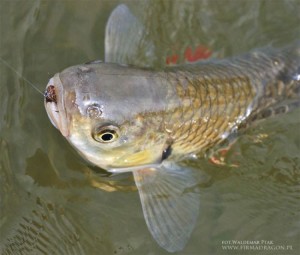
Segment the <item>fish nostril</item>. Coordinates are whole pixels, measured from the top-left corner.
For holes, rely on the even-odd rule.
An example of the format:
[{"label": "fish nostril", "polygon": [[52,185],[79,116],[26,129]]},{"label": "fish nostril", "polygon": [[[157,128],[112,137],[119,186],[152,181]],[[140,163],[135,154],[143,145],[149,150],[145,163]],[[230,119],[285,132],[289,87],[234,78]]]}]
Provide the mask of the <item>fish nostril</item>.
[{"label": "fish nostril", "polygon": [[53,85],[49,85],[46,90],[44,94],[45,100],[48,104],[48,102],[52,102],[57,103],[57,98],[55,88]]}]

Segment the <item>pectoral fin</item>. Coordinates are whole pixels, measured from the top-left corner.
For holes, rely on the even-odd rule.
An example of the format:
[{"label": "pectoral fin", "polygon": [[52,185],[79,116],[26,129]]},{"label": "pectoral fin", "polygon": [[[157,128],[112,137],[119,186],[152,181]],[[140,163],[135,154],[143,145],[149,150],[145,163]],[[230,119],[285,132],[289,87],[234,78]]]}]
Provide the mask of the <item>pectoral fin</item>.
[{"label": "pectoral fin", "polygon": [[200,201],[200,194],[193,189],[199,181],[199,172],[189,169],[183,168],[174,164],[163,165],[158,168],[150,168],[134,171],[134,178],[138,188],[144,215],[148,228],[154,238],[160,246],[170,252],[182,250],[187,242],[194,228],[198,216]]}]

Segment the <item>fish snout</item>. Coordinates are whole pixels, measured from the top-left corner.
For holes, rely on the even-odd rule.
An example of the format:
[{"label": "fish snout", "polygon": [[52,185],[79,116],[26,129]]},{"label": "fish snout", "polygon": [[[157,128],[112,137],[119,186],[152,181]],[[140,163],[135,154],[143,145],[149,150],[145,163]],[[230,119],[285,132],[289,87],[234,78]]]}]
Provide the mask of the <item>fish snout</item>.
[{"label": "fish snout", "polygon": [[46,111],[51,122],[65,137],[69,135],[69,132],[67,122],[66,113],[64,109],[63,110],[63,106],[60,102],[63,95],[62,94],[62,85],[58,77],[54,75],[54,77],[50,79],[46,87],[46,89],[44,95],[44,103]]}]

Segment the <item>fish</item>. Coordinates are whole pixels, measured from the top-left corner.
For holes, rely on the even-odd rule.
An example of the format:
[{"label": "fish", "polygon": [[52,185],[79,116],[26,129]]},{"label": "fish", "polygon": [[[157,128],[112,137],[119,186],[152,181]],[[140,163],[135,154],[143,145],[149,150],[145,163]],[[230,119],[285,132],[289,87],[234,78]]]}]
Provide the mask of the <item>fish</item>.
[{"label": "fish", "polygon": [[[202,178],[198,170],[181,163],[186,159],[194,158],[198,154],[216,146],[243,127],[254,121],[289,111],[300,106],[300,41],[282,48],[267,47],[250,51],[241,55],[222,59],[211,59],[193,64],[170,66],[161,69],[128,65],[120,59],[113,63],[114,58],[109,50],[105,61],[95,61],[70,67],[54,75],[47,84],[44,99],[45,108],[51,122],[77,151],[90,163],[115,174],[132,172],[138,191],[147,227],[158,244],[167,251],[174,252],[183,250],[192,233],[199,215],[201,194],[198,185]],[[120,19],[124,15],[139,26],[125,5],[121,5],[113,14]],[[153,47],[148,43],[149,49]]]}]

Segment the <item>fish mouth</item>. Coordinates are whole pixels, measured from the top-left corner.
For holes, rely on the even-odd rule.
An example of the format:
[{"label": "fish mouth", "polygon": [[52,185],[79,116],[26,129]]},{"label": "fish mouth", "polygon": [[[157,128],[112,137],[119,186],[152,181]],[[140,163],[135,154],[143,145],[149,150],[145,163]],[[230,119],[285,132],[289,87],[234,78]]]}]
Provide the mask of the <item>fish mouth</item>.
[{"label": "fish mouth", "polygon": [[44,95],[44,103],[46,111],[51,122],[57,129],[59,129],[63,136],[67,137],[68,135],[69,137],[69,132],[67,123],[67,119],[66,112],[64,108],[63,95],[63,87],[58,75],[57,73],[53,78],[50,79],[46,87],[46,89]]}]

